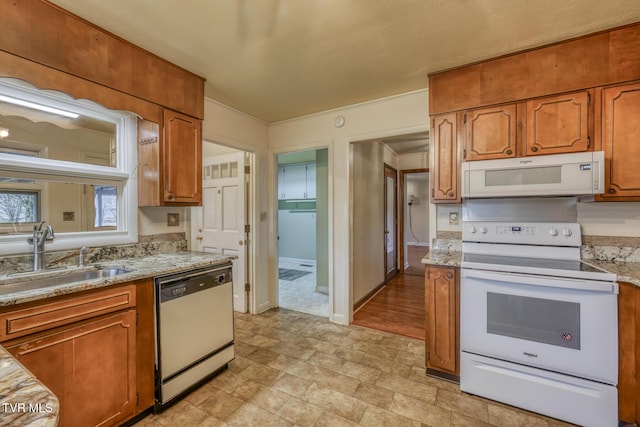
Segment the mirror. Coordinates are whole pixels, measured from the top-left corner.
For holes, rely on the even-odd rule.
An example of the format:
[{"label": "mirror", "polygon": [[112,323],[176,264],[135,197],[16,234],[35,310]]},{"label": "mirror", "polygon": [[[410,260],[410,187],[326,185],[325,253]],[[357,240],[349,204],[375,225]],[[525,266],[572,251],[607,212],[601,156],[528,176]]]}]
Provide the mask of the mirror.
[{"label": "mirror", "polygon": [[45,221],[54,227],[56,233],[70,233],[121,230],[126,225],[120,207],[126,185],[132,162],[124,161],[127,157],[118,150],[124,151],[124,132],[125,114],[111,111],[86,100],[74,100],[58,92],[40,91],[24,83],[7,82],[0,79],[0,235],[31,234],[35,223]]}]

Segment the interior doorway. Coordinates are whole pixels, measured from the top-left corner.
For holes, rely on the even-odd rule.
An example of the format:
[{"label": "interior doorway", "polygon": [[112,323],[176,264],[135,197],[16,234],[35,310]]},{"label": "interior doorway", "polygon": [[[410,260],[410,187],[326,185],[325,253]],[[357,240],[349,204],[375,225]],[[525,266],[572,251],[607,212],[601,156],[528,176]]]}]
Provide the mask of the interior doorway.
[{"label": "interior doorway", "polygon": [[328,148],[317,149],[280,154],[276,156],[278,176],[277,186],[278,204],[278,306],[294,310],[329,317],[329,293],[328,200]]},{"label": "interior doorway", "polygon": [[404,274],[424,275],[424,266],[421,262],[422,258],[427,255],[430,248],[429,239],[429,168],[402,170],[400,174],[400,186],[402,190],[400,209],[401,228],[400,235],[400,263]]},{"label": "interior doorway", "polygon": [[203,141],[203,198],[202,207],[196,207],[191,209],[191,250],[235,256],[233,263],[233,302],[235,311],[249,312],[249,288],[245,285],[250,283],[250,230],[251,226],[250,203],[250,177],[252,154],[242,151]]}]

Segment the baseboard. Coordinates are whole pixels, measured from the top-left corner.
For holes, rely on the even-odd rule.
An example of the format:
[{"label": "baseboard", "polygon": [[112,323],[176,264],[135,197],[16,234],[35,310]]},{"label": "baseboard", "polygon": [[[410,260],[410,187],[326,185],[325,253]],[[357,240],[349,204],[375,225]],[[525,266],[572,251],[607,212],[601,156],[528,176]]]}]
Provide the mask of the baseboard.
[{"label": "baseboard", "polygon": [[350,324],[346,321],[346,317],[345,316],[341,314],[333,313],[330,317],[330,321],[335,323],[343,325],[347,325]]},{"label": "baseboard", "polygon": [[256,314],[260,314],[267,311],[272,308],[274,307],[271,303],[267,301],[257,306]]},{"label": "baseboard", "polygon": [[378,285],[363,297],[360,299],[355,303],[354,302],[353,309],[354,313],[358,311],[361,307],[378,293],[384,286],[386,282],[385,282]]}]

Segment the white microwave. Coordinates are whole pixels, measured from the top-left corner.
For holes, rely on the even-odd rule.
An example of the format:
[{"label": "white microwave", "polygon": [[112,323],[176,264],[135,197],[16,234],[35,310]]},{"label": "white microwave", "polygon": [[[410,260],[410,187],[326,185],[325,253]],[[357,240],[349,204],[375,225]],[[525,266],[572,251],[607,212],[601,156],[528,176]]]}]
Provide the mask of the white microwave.
[{"label": "white microwave", "polygon": [[463,162],[461,167],[462,177],[462,198],[468,198],[510,197],[525,196],[569,196],[602,194],[604,190],[604,151],[597,151],[503,159]]}]

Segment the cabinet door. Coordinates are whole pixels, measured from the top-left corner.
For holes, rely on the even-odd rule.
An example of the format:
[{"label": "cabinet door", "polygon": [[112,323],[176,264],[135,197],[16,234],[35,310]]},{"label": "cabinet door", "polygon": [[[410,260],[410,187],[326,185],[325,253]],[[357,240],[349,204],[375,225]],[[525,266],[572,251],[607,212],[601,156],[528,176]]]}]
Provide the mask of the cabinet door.
[{"label": "cabinet door", "polygon": [[431,135],[433,136],[432,143],[434,154],[434,162],[433,173],[430,179],[432,187],[432,203],[451,203],[460,202],[459,179],[459,170],[458,129],[457,130],[458,122],[456,113],[450,113],[436,116],[432,118]]},{"label": "cabinet door", "polygon": [[163,202],[170,204],[177,203],[185,205],[201,205],[202,199],[202,147],[201,132],[202,124],[200,120],[191,117],[180,113],[164,109],[164,134],[162,159],[163,157]]},{"label": "cabinet door", "polygon": [[527,136],[526,151],[527,155],[553,154],[586,151],[590,148],[589,125],[589,113],[590,95],[588,91],[566,94],[527,101]]},{"label": "cabinet door", "polygon": [[315,163],[306,163],[306,186],[305,199],[316,199],[316,167]]},{"label": "cabinet door", "polygon": [[465,115],[465,138],[463,159],[467,161],[516,157],[516,131],[517,127],[516,114],[516,105],[512,104],[499,107],[485,108],[468,111]]},{"label": "cabinet door", "polygon": [[284,188],[284,199],[304,199],[306,190],[306,165],[302,163],[303,164],[290,164],[284,165],[284,172],[283,176]]},{"label": "cabinet door", "polygon": [[425,271],[425,277],[426,341],[426,368],[452,375],[459,376],[459,274],[459,270],[453,267],[444,267],[430,266]]},{"label": "cabinet door", "polygon": [[127,310],[64,328],[60,328],[51,333],[44,333],[15,340],[4,344],[7,350],[57,396],[60,402],[59,426],[90,426],[106,424],[112,425],[134,413],[136,406],[136,310]]},{"label": "cabinet door", "polygon": [[612,200],[628,197],[640,197],[640,159],[637,155],[640,151],[640,83],[606,88],[603,92],[602,121],[602,144],[605,157],[605,190],[601,198]]}]

